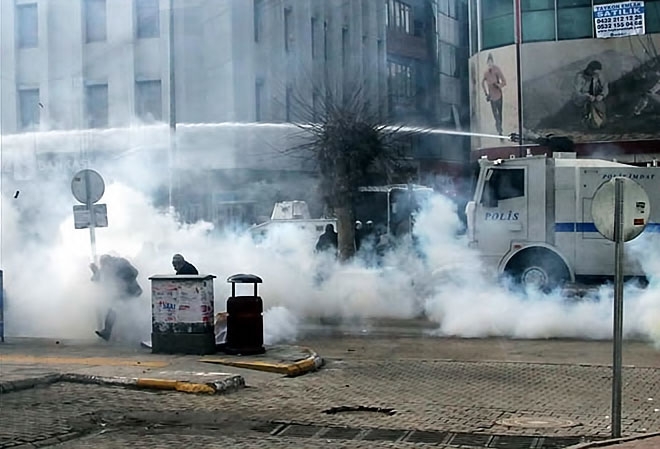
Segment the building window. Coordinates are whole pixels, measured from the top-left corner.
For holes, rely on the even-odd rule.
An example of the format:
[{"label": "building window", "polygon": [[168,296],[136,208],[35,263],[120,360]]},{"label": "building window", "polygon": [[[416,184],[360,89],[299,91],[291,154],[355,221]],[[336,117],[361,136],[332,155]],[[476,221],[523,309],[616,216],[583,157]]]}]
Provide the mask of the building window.
[{"label": "building window", "polygon": [[438,12],[453,19],[458,19],[458,7],[457,0],[438,0]]},{"label": "building window", "polygon": [[454,18],[458,18],[458,7],[457,0],[438,0],[438,11],[442,14],[449,17]]},{"label": "building window", "polygon": [[20,122],[19,125],[22,130],[34,128],[39,125],[40,121],[39,89],[21,89],[18,91],[19,97],[19,118]]},{"label": "building window", "polygon": [[386,4],[386,25],[390,28],[396,29],[407,34],[411,34],[413,29],[412,23],[412,9],[409,5],[398,0],[388,0]]},{"label": "building window", "polygon": [[154,38],[159,37],[160,31],[160,26],[159,16],[160,12],[158,0],[136,0],[136,18],[137,38]]},{"label": "building window", "polygon": [[255,119],[258,123],[264,120],[263,112],[264,100],[264,85],[262,80],[257,80],[255,83]]},{"label": "building window", "polygon": [[319,96],[318,92],[313,92],[312,99],[312,118],[313,122],[317,121],[319,117]]},{"label": "building window", "polygon": [[388,90],[390,97],[409,98],[413,97],[415,93],[414,90],[413,69],[411,65],[402,64],[390,61],[388,61]]},{"label": "building window", "polygon": [[523,42],[548,41],[556,39],[555,26],[555,0],[522,0],[521,4],[522,12],[522,34]]},{"label": "building window", "polygon": [[328,23],[324,21],[324,34],[323,38],[324,52],[324,60],[327,61],[328,59]]},{"label": "building window", "polygon": [[284,13],[284,41],[285,51],[288,52],[290,51],[290,44],[292,28],[291,29],[292,23],[292,8],[285,8]]},{"label": "building window", "polygon": [[287,123],[292,121],[292,90],[291,86],[286,88],[285,107],[286,119]]},{"label": "building window", "polygon": [[316,59],[316,47],[317,19],[313,17],[311,19],[311,49],[312,59]]},{"label": "building window", "polygon": [[342,43],[341,41],[342,49],[342,53],[341,58],[344,65],[347,63],[348,53],[348,46],[349,42],[348,37],[348,28],[344,27],[343,29],[342,27]]},{"label": "building window", "polygon": [[108,84],[98,84],[96,85],[88,85],[86,88],[86,102],[85,100],[87,122],[89,128],[95,128],[106,127],[108,124]]},{"label": "building window", "polygon": [[645,7],[646,33],[656,33],[660,32],[660,1],[655,1],[647,0],[645,3]]},{"label": "building window", "polygon": [[139,118],[146,121],[162,121],[162,101],[161,80],[153,80],[151,81],[140,81],[136,82],[136,113]]},{"label": "building window", "polygon": [[479,51],[478,32],[478,25],[477,4],[478,0],[470,0],[470,17],[469,21],[470,25],[470,45],[471,55],[475,54]]},{"label": "building window", "polygon": [[593,36],[593,12],[591,0],[557,0],[557,29],[558,39],[572,39],[589,38]]},{"label": "building window", "polygon": [[486,49],[498,47],[514,43],[514,29],[515,25],[513,4],[513,0],[481,0],[482,28],[482,49]]},{"label": "building window", "polygon": [[254,42],[259,42],[261,38],[262,21],[263,7],[263,0],[254,0],[253,5],[253,16],[254,38]]},{"label": "building window", "polygon": [[106,0],[85,0],[84,8],[85,18],[85,28],[86,42],[97,42],[106,40]]},{"label": "building window", "polygon": [[457,77],[457,62],[456,47],[446,43],[440,41],[439,46],[440,72],[446,75],[453,77]]},{"label": "building window", "polygon": [[17,35],[17,43],[19,48],[33,48],[38,46],[38,11],[36,2],[31,4],[21,4],[16,7]]}]

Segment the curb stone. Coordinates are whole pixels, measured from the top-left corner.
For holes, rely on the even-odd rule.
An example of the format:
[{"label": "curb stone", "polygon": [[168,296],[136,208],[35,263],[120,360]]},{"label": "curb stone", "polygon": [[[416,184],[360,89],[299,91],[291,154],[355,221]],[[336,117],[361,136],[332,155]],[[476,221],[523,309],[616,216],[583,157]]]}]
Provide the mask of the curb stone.
[{"label": "curb stone", "polygon": [[646,434],[626,437],[619,438],[586,443],[582,443],[572,446],[571,446],[566,449],[587,449],[594,448],[607,447],[625,443],[633,441],[642,440],[646,439],[660,436],[660,432]]},{"label": "curb stone", "polygon": [[276,363],[260,361],[243,361],[226,358],[219,358],[209,357],[201,359],[202,362],[207,363],[220,364],[239,368],[250,369],[286,375],[288,377],[294,377],[318,370],[324,365],[324,359],[310,348],[303,348],[304,351],[308,353],[307,357],[298,361],[290,363]]},{"label": "curb stone", "polygon": [[64,374],[61,380],[76,383],[131,387],[141,389],[165,390],[193,393],[220,394],[237,390],[245,386],[245,382],[242,376],[238,375],[233,375],[227,379],[211,381],[204,383],[200,383],[167,379],[137,378],[113,377],[108,377],[77,374]]},{"label": "curb stone", "polygon": [[177,391],[188,393],[222,394],[239,390],[245,386],[245,379],[239,375],[233,375],[226,379],[209,381],[205,383],[199,383],[166,379],[133,378],[119,377],[108,377],[69,373],[64,374],[54,374],[35,378],[23,379],[14,381],[0,382],[0,394],[25,390],[45,385],[49,385],[60,382],[128,387],[140,389]]},{"label": "curb stone", "polygon": [[22,379],[10,381],[0,382],[0,394],[9,393],[9,392],[20,391],[33,388],[40,386],[53,384],[61,380],[61,374],[50,374],[48,375],[32,378]]},{"label": "curb stone", "polygon": [[12,449],[32,449],[49,446],[52,446],[69,441],[79,438],[83,436],[83,434],[79,432],[68,432],[68,433],[30,442],[21,443],[21,444],[13,446],[8,446]]}]

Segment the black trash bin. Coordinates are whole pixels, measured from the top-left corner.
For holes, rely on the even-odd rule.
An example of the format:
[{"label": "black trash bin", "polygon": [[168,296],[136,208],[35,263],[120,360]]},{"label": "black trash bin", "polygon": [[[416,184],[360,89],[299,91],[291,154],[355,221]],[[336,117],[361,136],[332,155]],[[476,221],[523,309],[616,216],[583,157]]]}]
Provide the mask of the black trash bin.
[{"label": "black trash bin", "polygon": [[[240,355],[262,354],[266,351],[263,345],[263,303],[257,292],[257,284],[262,283],[262,279],[257,276],[249,274],[236,274],[228,278],[227,282],[232,284],[232,295],[227,301],[227,331],[224,351],[229,354]],[[235,287],[236,283],[247,284],[254,284],[254,296],[236,296]]]}]

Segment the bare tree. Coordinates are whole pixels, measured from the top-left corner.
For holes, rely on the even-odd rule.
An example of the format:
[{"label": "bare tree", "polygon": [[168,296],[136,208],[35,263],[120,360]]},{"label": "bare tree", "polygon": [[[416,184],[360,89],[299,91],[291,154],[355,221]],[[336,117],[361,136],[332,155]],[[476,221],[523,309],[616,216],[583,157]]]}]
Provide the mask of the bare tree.
[{"label": "bare tree", "polygon": [[402,141],[409,136],[398,128],[384,123],[381,117],[381,111],[368,99],[362,86],[351,89],[344,87],[340,95],[324,87],[312,87],[312,101],[296,91],[289,94],[296,108],[296,117],[302,118],[298,125],[303,143],[286,150],[289,155],[303,158],[311,162],[320,175],[320,186],[325,204],[337,217],[339,258],[344,262],[355,254],[355,222],[354,199],[359,187],[374,183],[407,182],[412,174],[406,163],[409,159]]}]

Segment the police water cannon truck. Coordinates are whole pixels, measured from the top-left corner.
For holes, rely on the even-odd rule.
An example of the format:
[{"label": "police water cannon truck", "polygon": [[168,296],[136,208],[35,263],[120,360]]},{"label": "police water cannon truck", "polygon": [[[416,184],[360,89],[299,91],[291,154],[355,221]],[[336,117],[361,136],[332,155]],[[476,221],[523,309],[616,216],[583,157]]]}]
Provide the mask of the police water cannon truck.
[{"label": "police water cannon truck", "polygon": [[[639,183],[646,191],[650,199],[650,216],[642,238],[660,238],[660,168],[654,163],[644,168],[613,161],[594,159],[577,159],[575,153],[554,153],[552,157],[540,156],[492,160],[481,159],[474,195],[466,207],[468,239],[471,247],[478,249],[486,266],[500,275],[508,275],[515,283],[536,286],[546,291],[569,282],[591,282],[612,278],[614,271],[614,243],[602,236],[595,227],[591,212],[592,200],[598,188],[605,182],[615,177],[626,177]],[[627,249],[623,276],[645,278],[639,259]],[[643,208],[648,205],[637,204]]]}]

